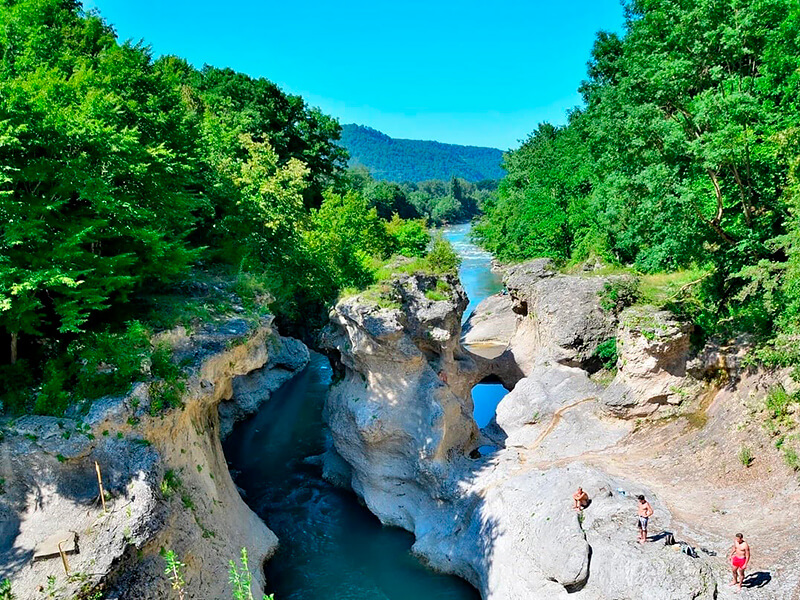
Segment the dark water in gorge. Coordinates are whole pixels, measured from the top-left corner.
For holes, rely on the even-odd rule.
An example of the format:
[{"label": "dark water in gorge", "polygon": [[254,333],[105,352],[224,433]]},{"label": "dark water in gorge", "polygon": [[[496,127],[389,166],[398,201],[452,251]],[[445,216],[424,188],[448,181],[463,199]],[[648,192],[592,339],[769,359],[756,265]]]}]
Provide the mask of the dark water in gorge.
[{"label": "dark water in gorge", "polygon": [[[274,393],[257,414],[237,426],[224,445],[225,453],[235,475],[235,481],[246,493],[246,501],[280,538],[280,550],[266,565],[268,593],[274,593],[277,600],[479,600],[479,595],[472,587],[457,577],[438,574],[424,567],[410,552],[414,536],[402,530],[382,526],[378,519],[359,503],[354,494],[335,488],[322,479],[319,466],[305,460],[324,451],[324,429],[322,407],[331,379],[331,369],[326,357],[313,353],[311,361],[306,369]],[[489,269],[490,256],[468,242],[468,224],[449,228],[445,232],[463,258],[461,277],[470,298],[470,311],[484,297],[500,290],[500,281]],[[481,428],[488,422],[505,390],[498,384],[479,384],[473,391],[476,420]]]}]

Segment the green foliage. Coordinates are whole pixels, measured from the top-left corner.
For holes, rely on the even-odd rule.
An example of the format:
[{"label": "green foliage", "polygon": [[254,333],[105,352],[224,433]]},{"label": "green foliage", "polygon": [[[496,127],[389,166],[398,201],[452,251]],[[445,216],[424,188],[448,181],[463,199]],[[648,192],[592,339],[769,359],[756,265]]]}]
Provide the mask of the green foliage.
[{"label": "green foliage", "polygon": [[0,583],[0,600],[15,600],[16,596],[12,593],[11,581],[8,579],[3,579]]},{"label": "green foliage", "polygon": [[741,464],[745,467],[749,467],[752,463],[754,459],[752,453],[751,449],[747,446],[741,446],[738,453],[738,459]]},{"label": "green foliage", "polygon": [[150,411],[151,415],[155,416],[167,408],[174,408],[182,406],[182,397],[186,389],[185,376],[181,367],[172,360],[172,349],[163,343],[154,348],[150,357],[150,373],[155,380],[150,385],[150,394],[151,398]]},{"label": "green foliage", "polygon": [[437,233],[433,241],[432,247],[427,256],[427,263],[433,272],[439,274],[456,274],[461,263],[461,259],[452,246],[449,241],[446,240],[441,233]]},{"label": "green foliage", "polygon": [[249,569],[246,547],[241,549],[241,565],[237,565],[233,560],[229,560],[229,581],[233,589],[233,596],[234,600],[253,600],[253,596],[251,586],[251,575]]},{"label": "green foliage", "polygon": [[623,277],[612,280],[605,283],[603,289],[599,293],[601,307],[605,310],[618,313],[624,308],[635,303],[640,298],[639,282],[634,278]]},{"label": "green foliage", "polygon": [[194,502],[190,494],[185,490],[181,495],[181,501],[183,505],[186,510],[194,510],[195,506]]},{"label": "green foliage", "polygon": [[376,179],[400,182],[418,182],[435,179],[446,180],[455,176],[469,181],[496,180],[503,176],[501,165],[502,153],[499,149],[447,144],[430,141],[395,139],[371,128],[348,123],[342,127],[341,142],[350,155],[350,166],[365,166]]},{"label": "green foliage", "polygon": [[448,283],[441,279],[437,279],[435,288],[424,291],[427,299],[434,301],[443,301],[451,299],[452,293],[452,289]]},{"label": "green foliage", "polygon": [[572,112],[564,128],[542,124],[522,146],[505,157],[507,175],[475,231],[476,239],[502,259],[517,260],[540,256],[576,261],[596,257],[646,274],[690,268],[701,273],[665,300],[694,320],[705,334],[748,330],[769,338],[780,327],[778,343],[789,347],[800,325],[800,228],[797,219],[800,154],[800,105],[797,101],[800,25],[794,0],[701,0],[694,2],[628,0],[625,4],[626,23],[623,34],[598,33],[589,64],[587,80],[579,88],[586,105]]},{"label": "green foliage", "polygon": [[788,416],[790,407],[792,404],[800,402],[796,394],[790,394],[786,392],[784,388],[779,386],[772,389],[767,395],[765,401],[766,408],[771,418],[779,422],[784,422]]},{"label": "green foliage", "polygon": [[618,358],[617,339],[612,337],[599,344],[595,350],[594,355],[598,357],[602,362],[604,368],[608,370],[612,370],[616,368]]},{"label": "green foliage", "polygon": [[478,215],[482,207],[492,203],[496,191],[497,183],[493,181],[483,181],[476,183],[471,183],[463,179],[452,177],[449,182],[433,180],[423,181],[417,184],[403,184],[404,188],[408,190],[410,200],[419,215],[427,218],[429,222],[437,226],[448,223],[466,222]]},{"label": "green foliage", "polygon": [[560,259],[568,258],[574,245],[587,236],[586,209],[582,196],[589,187],[589,158],[577,128],[558,128],[543,123],[519,149],[506,156],[505,167],[508,173],[499,186],[496,202],[484,206],[486,215],[474,228],[474,237],[502,260],[516,260],[539,256]]},{"label": "green foliage", "polygon": [[181,482],[176,473],[170,469],[165,472],[160,485],[160,490],[165,499],[170,499],[173,495],[173,494],[179,490],[181,486]]},{"label": "green foliage", "polygon": [[[4,410],[59,415],[71,404],[126,391],[134,381],[150,381],[153,414],[179,403],[185,384],[172,360],[149,342],[155,330],[237,315],[258,320],[268,308],[287,326],[312,327],[326,317],[326,307],[344,286],[366,287],[374,281],[374,263],[394,253],[422,256],[429,240],[423,221],[404,221],[421,216],[411,202],[408,189],[365,178],[355,190],[343,171],[347,152],[337,143],[341,129],[336,121],[265,79],[207,66],[199,71],[176,56],[153,60],[146,45],[119,44],[113,29],[94,13],[86,13],[78,3],[55,0],[24,0],[0,5],[0,155],[3,165],[0,187],[0,391]],[[226,278],[236,285],[219,284]]]},{"label": "green foliage", "polygon": [[[0,388],[4,387],[7,410],[59,416],[72,402],[95,399],[107,394],[125,393],[133,382],[151,380],[152,410],[157,412],[166,407],[178,406],[185,387],[180,368],[172,363],[170,349],[165,346],[152,347],[150,340],[151,333],[138,321],[125,323],[123,331],[113,332],[107,329],[96,332],[88,332],[69,344],[64,352],[45,363],[42,368],[42,384],[37,395],[31,393],[32,374],[19,380],[8,380],[0,383]],[[5,370],[11,372],[30,366],[28,361],[21,361]]]},{"label": "green foliage", "polygon": [[477,215],[481,207],[491,202],[497,186],[496,181],[482,181],[474,183],[453,176],[449,181],[429,180],[418,182],[389,183],[384,181],[375,181],[364,167],[356,167],[348,171],[347,185],[352,189],[360,192],[367,201],[370,207],[374,207],[381,218],[388,219],[396,212],[402,219],[422,218],[435,225],[468,221]]},{"label": "green foliage", "polygon": [[0,192],[0,219],[4,224],[0,247],[0,324],[12,337],[53,332],[63,334],[80,332],[91,316],[144,283],[162,281],[181,273],[197,254],[184,239],[202,203],[198,196],[190,192],[191,172],[184,155],[195,132],[186,116],[184,104],[173,82],[150,68],[147,52],[142,47],[116,44],[112,31],[95,16],[85,16],[69,4],[52,0],[32,0],[3,6],[0,45],[8,49],[0,62],[0,113],[3,125],[2,161],[5,166]]},{"label": "green foliage", "polygon": [[426,298],[433,301],[443,301],[448,299],[448,296],[440,291],[435,289],[427,290],[425,293]]},{"label": "green foliage", "polygon": [[783,451],[784,459],[787,465],[795,471],[800,470],[800,457],[795,449],[787,445],[783,447]]},{"label": "green foliage", "polygon": [[386,228],[390,241],[391,254],[397,254],[410,257],[418,257],[424,255],[431,238],[424,220],[402,220],[396,212],[390,221],[386,223]]},{"label": "green foliage", "polygon": [[162,548],[160,553],[166,564],[164,573],[169,579],[172,589],[177,592],[179,600],[183,600],[185,596],[185,582],[183,573],[186,565],[180,561],[172,550],[166,550]]},{"label": "green foliage", "polygon": [[384,223],[379,217],[375,208],[370,208],[361,193],[350,191],[342,195],[332,192],[327,192],[320,208],[311,213],[309,229],[301,233],[304,253],[303,262],[308,280],[302,291],[298,290],[297,279],[290,270],[281,280],[282,284],[276,291],[285,306],[291,306],[298,314],[304,303],[296,301],[301,292],[307,300],[320,304],[333,300],[339,290],[348,287],[363,289],[374,281],[372,262],[375,257],[387,258],[393,245]]}]

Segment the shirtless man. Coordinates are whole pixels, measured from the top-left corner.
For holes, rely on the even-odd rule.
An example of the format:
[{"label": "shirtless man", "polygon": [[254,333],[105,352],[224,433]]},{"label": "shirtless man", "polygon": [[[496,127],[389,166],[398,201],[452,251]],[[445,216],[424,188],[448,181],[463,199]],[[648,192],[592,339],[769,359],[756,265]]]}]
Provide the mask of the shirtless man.
[{"label": "shirtless man", "polygon": [[648,521],[654,512],[650,504],[643,495],[638,495],[638,513],[639,543],[644,544],[647,540],[647,533]]},{"label": "shirtless man", "polygon": [[733,578],[731,585],[737,586],[741,590],[745,574],[745,570],[749,564],[750,558],[750,549],[749,545],[743,538],[742,533],[736,533],[730,555],[730,560],[732,568]]},{"label": "shirtless man", "polygon": [[574,510],[577,512],[581,512],[584,508],[588,506],[589,502],[589,498],[587,494],[580,486],[573,495],[574,505]]}]

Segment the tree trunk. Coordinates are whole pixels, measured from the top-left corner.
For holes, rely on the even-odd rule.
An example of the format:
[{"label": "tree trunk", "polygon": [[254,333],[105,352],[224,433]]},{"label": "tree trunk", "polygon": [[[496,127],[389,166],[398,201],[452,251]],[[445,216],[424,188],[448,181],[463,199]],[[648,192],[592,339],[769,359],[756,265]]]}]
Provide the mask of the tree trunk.
[{"label": "tree trunk", "polygon": [[18,332],[11,332],[10,356],[10,362],[13,366],[17,361]]}]

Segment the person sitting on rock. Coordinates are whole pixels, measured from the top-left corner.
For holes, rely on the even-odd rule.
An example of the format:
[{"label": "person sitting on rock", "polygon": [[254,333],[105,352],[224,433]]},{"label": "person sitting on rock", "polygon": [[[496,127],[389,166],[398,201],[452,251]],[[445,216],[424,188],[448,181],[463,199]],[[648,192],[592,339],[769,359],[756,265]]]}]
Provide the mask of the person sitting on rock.
[{"label": "person sitting on rock", "polygon": [[732,548],[730,554],[730,560],[732,568],[733,578],[731,585],[737,586],[741,590],[745,574],[745,570],[749,563],[750,559],[750,548],[748,543],[743,540],[743,534],[737,533],[735,536]]},{"label": "person sitting on rock", "polygon": [[578,487],[577,491],[573,495],[574,505],[574,509],[576,512],[580,512],[589,505],[589,499],[588,494],[581,488],[583,487]]},{"label": "person sitting on rock", "polygon": [[638,495],[638,515],[639,543],[644,544],[647,540],[647,531],[649,518],[654,512],[649,502],[646,500],[644,495]]}]

